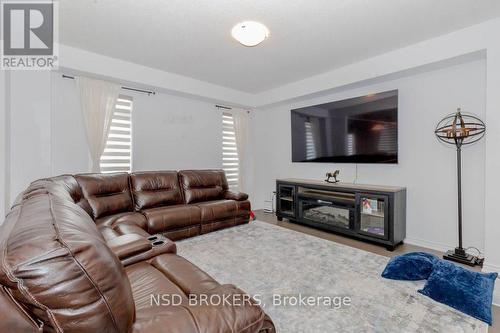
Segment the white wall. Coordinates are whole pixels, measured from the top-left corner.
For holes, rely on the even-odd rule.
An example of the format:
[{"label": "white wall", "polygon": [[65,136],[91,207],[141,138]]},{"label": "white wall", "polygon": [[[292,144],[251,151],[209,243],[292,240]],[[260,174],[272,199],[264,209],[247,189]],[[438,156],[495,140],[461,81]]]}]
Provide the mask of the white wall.
[{"label": "white wall", "polygon": [[156,69],[114,58],[64,45],[60,45],[59,67],[65,71],[76,74],[85,73],[90,75],[123,83],[128,83],[147,89],[150,87],[171,94],[176,94],[190,98],[194,98],[199,99],[213,103],[228,103],[232,105],[247,105],[254,100],[254,95],[192,78]]},{"label": "white wall", "polygon": [[[58,174],[88,172],[89,168],[89,157],[85,131],[75,81],[62,78],[61,74],[56,72],[30,71],[17,71],[10,74],[9,99],[0,98],[8,103],[8,108],[1,107],[0,123],[6,130],[0,139],[0,156],[6,156],[0,163],[1,212],[4,212],[4,206],[8,208],[15,198],[33,180]],[[133,96],[133,170],[141,170],[221,168],[221,112],[208,102],[161,93],[149,96],[141,93],[133,93],[124,90],[123,93]],[[5,96],[4,77],[0,77],[0,90]]]},{"label": "white wall", "polygon": [[6,177],[7,159],[5,158],[6,154],[6,150],[7,128],[6,123],[7,119],[6,108],[7,104],[5,86],[6,88],[6,72],[1,70],[0,71],[0,220],[6,212],[5,210],[6,198],[6,181],[5,183]]},{"label": "white wall", "polygon": [[9,196],[10,202],[33,180],[51,175],[51,111],[51,95],[50,72],[38,71],[11,71],[10,76],[10,145],[9,149],[10,153],[8,157],[10,161],[10,191]]},{"label": "white wall", "polygon": [[[486,176],[485,229],[485,249],[486,257],[484,270],[500,272],[500,223],[499,219],[500,213],[500,206],[498,203],[498,189],[500,182],[500,149],[499,147],[500,139],[500,45],[498,42],[498,30],[491,32],[497,42],[492,44],[488,51],[487,80],[487,116],[486,121],[488,133],[486,137],[486,168],[485,172]],[[496,304],[500,305],[500,287],[498,282],[495,291],[494,300]]]},{"label": "white wall", "polygon": [[[341,169],[340,180],[352,183],[355,177],[355,164],[291,163],[291,142],[290,109],[332,101],[394,89],[399,89],[399,165],[358,165],[358,183],[407,186],[407,241],[445,249],[455,247],[457,238],[456,187],[456,175],[455,150],[438,143],[433,133],[436,123],[445,115],[460,107],[467,111],[475,113],[485,119],[485,60],[480,60],[443,69],[307,100],[263,110],[254,111],[252,118],[252,140],[254,147],[255,174],[252,195],[254,207],[261,208],[274,189],[276,178],[295,177],[314,179],[323,179],[326,172]],[[464,244],[484,249],[484,196],[485,140],[464,150],[463,174],[464,210]]]},{"label": "white wall", "polygon": [[[122,93],[133,97],[133,170],[150,170],[203,167],[207,168],[218,167],[220,163],[220,144],[221,138],[220,131],[221,125],[220,118],[213,104],[176,96],[160,93],[150,96],[146,94],[130,92],[123,89]],[[75,81],[63,78],[60,73],[52,73],[53,95],[52,126],[52,174],[88,172],[90,164],[85,131]]]},{"label": "white wall", "polygon": [[222,164],[221,146],[222,142],[222,128],[221,113],[213,104],[185,98],[162,94],[151,96],[134,94],[133,124],[133,170],[169,170],[215,168],[220,168]]},{"label": "white wall", "polygon": [[52,73],[51,78],[53,89],[52,93],[51,132],[51,136],[52,156],[51,161],[52,167],[51,174],[55,175],[67,173],[81,173],[90,171],[90,160],[86,136],[79,99],[76,89],[76,84],[74,80],[64,79],[60,73]]}]

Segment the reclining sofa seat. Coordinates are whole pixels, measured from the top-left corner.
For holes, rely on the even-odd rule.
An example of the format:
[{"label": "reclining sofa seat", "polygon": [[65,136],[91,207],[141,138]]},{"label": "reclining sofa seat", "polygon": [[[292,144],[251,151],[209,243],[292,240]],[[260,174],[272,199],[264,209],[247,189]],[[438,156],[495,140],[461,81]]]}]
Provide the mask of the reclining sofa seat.
[{"label": "reclining sofa seat", "polygon": [[89,212],[106,239],[129,233],[148,234],[162,234],[172,240],[177,240],[198,235],[236,225],[248,223],[250,212],[250,203],[246,194],[230,192],[225,175],[222,170],[186,170],[178,172],[174,171],[140,172],[129,175],[125,173],[113,174],[84,174],[75,176],[80,187],[84,200],[89,207]]},{"label": "reclining sofa seat", "polygon": [[[110,200],[93,200],[88,194],[106,193],[89,182],[86,187],[87,193],[82,190],[74,177],[66,175],[33,182],[17,199],[0,230],[0,332],[183,332],[248,332],[275,333],[273,323],[258,306],[250,304],[239,306],[191,305],[185,301],[190,295],[205,294],[212,295],[242,294],[241,290],[231,285],[221,285],[188,261],[177,255],[173,243],[129,257],[117,254],[111,244],[117,243],[124,238],[139,238],[143,243],[147,241],[146,235],[131,233],[123,236],[117,235],[107,241],[100,231],[107,230],[112,222],[101,222],[108,225],[99,229],[91,217],[104,218],[101,213],[112,210],[119,221],[126,215],[123,211],[127,204],[126,191],[121,186],[122,176],[111,176],[117,184],[104,186],[110,191],[123,190]],[[151,294],[179,294],[183,300],[180,305],[158,305],[151,303]],[[133,212],[127,212],[134,215],[121,222],[125,225],[137,227],[145,222]]]}]

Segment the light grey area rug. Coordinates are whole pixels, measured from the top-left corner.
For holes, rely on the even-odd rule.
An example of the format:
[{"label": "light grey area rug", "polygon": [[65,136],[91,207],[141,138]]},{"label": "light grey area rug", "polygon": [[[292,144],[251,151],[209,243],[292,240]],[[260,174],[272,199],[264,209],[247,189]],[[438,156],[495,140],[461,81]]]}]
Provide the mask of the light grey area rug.
[{"label": "light grey area rug", "polygon": [[[385,257],[262,222],[256,221],[248,224],[177,242],[179,254],[194,263],[221,283],[231,283],[262,300],[266,311],[273,320],[279,333],[312,332],[439,332],[449,333],[472,332],[487,332],[487,325],[475,319],[417,293],[425,282],[405,282],[382,279],[380,275],[389,259]],[[339,297],[349,297],[352,305],[339,308],[325,303],[325,298],[337,302]],[[298,300],[299,295],[313,297],[312,305],[294,306],[293,299]],[[284,295],[289,296],[288,306],[279,305],[285,301]]]}]

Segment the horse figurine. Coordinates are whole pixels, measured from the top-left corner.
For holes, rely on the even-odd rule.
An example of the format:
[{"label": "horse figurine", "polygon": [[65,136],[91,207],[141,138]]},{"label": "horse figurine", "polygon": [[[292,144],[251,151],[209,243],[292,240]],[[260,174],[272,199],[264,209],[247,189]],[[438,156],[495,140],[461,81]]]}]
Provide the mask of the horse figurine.
[{"label": "horse figurine", "polygon": [[[327,180],[326,178],[325,182],[332,183],[337,183],[340,181],[338,180],[337,179],[338,174],[339,176],[340,170],[336,170],[332,173],[330,172],[326,173]],[[334,178],[334,181],[331,180],[331,178]]]}]

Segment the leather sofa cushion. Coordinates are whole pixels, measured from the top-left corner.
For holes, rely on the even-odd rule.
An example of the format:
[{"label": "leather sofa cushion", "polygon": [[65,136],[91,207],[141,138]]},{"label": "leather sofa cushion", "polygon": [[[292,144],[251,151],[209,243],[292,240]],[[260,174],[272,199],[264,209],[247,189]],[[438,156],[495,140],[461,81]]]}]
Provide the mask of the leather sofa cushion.
[{"label": "leather sofa cushion", "polygon": [[184,199],[186,204],[197,202],[222,199],[225,191],[227,191],[228,187],[227,179],[223,170],[184,170],[179,172],[180,183],[184,194]]},{"label": "leather sofa cushion", "polygon": [[110,240],[117,237],[121,235],[121,234],[112,228],[110,227],[105,226],[103,227],[99,227],[98,229],[106,241]]},{"label": "leather sofa cushion", "polygon": [[120,262],[107,246],[92,219],[82,209],[72,202],[49,193],[35,195],[23,201],[15,210],[11,211],[2,227],[0,235],[0,283],[11,290],[16,301],[24,305],[28,311],[44,323],[44,331],[72,332],[76,331],[95,332],[127,332],[131,328],[134,317],[134,305],[130,285]]},{"label": "leather sofa cushion", "polygon": [[144,210],[143,213],[147,219],[148,231],[150,234],[161,233],[170,230],[189,226],[198,225],[200,224],[200,210],[198,207],[191,205],[177,205],[173,206],[161,207]]},{"label": "leather sofa cushion", "polygon": [[178,176],[176,171],[161,171],[157,172],[143,172],[131,174],[131,187],[136,211],[159,206],[182,204],[183,202],[178,180]]},{"label": "leather sofa cushion", "polygon": [[226,191],[224,194],[224,199],[240,201],[243,201],[248,199],[248,194],[241,192]]},{"label": "leather sofa cushion", "polygon": [[156,257],[151,262],[151,264],[164,274],[168,279],[176,284],[186,294],[195,294],[204,292],[210,290],[219,286],[219,283],[214,280],[213,278],[186,259],[175,254],[167,254]]},{"label": "leather sofa cushion", "polygon": [[125,269],[127,275],[130,282],[137,313],[152,307],[152,297],[156,297],[159,295],[178,295],[184,302],[188,301],[184,293],[177,285],[164,276],[165,275],[147,261],[142,261],[135,264],[127,266]]},{"label": "leather sofa cushion", "polygon": [[250,205],[248,201],[221,200],[216,200],[212,201],[195,204],[200,208],[201,214],[201,223],[224,219],[248,214],[250,209]]},{"label": "leather sofa cushion", "polygon": [[[164,333],[199,332],[201,328],[203,332],[238,332],[243,333],[258,332],[266,320],[265,313],[258,307],[250,304],[236,305],[189,304],[188,297],[201,294],[216,295],[244,295],[243,291],[231,285],[220,285],[208,275],[187,260],[174,254],[167,254],[158,256],[149,262],[142,262],[126,267],[126,271],[131,284],[136,306],[136,319],[132,332]],[[172,300],[172,295],[177,295],[181,306],[168,305],[160,299],[161,305],[151,301],[151,295],[164,295]]]},{"label": "leather sofa cushion", "polygon": [[134,224],[128,224],[122,223],[124,224],[118,224],[112,227],[104,225],[98,226],[98,229],[103,236],[106,241],[108,241],[120,236],[125,235],[134,234],[139,235],[146,238],[151,235],[146,231],[140,227]]},{"label": "leather sofa cushion", "polygon": [[[271,333],[275,332],[274,327],[262,310],[256,305],[247,304],[243,305],[198,305],[186,307],[187,306],[154,306],[137,312],[136,321],[133,326],[132,333],[160,333],[215,332],[253,333],[257,332],[262,333]],[[223,285],[207,293],[207,297],[211,299],[211,295],[219,295],[214,299],[231,299],[231,295],[243,295],[242,291],[235,287],[230,285]]]},{"label": "leather sofa cushion", "polygon": [[140,235],[147,238],[151,235],[148,232],[136,225],[122,224],[118,224],[118,225],[114,227],[114,229],[119,235],[136,234]]},{"label": "leather sofa cushion", "polygon": [[121,235],[133,233],[141,235],[150,236],[145,230],[147,227],[147,221],[144,215],[140,213],[132,212],[126,212],[107,216],[96,219],[95,222],[99,230],[106,240],[112,239]]},{"label": "leather sofa cushion", "polygon": [[5,287],[0,287],[0,307],[1,311],[0,318],[0,332],[40,333],[42,330],[42,325],[38,322],[29,314],[22,307],[19,303],[14,300]]},{"label": "leather sofa cushion", "polygon": [[[207,290],[197,289],[199,293],[206,294],[208,298],[212,295],[220,295],[220,300],[226,295],[244,295],[243,291],[231,285],[220,285],[208,276],[186,260],[173,254],[165,254],[157,257],[149,262],[143,262],[126,267],[126,271],[131,283],[136,306],[136,319],[131,332],[165,333],[204,332],[233,332],[244,333],[259,332],[266,320],[265,314],[259,307],[247,303],[242,305],[228,305],[224,303],[220,305],[206,304],[189,304],[188,297],[195,297],[198,293],[188,293],[182,288],[188,288],[177,285],[177,279],[171,281],[170,276],[179,274],[179,279],[183,279],[181,275],[190,278],[192,283],[206,283]],[[181,305],[169,305],[160,298],[160,304],[151,301],[151,295],[164,295],[166,300],[173,298],[176,294]],[[189,277],[191,271],[195,277]]]},{"label": "leather sofa cushion", "polygon": [[140,213],[134,212],[126,212],[107,216],[100,218],[96,219],[95,222],[98,227],[108,226],[109,227],[115,228],[119,225],[134,225],[138,226],[143,229],[147,229],[147,221],[144,215]]},{"label": "leather sofa cushion", "polygon": [[75,177],[82,190],[84,196],[91,208],[93,218],[96,219],[105,216],[129,211],[133,211],[133,204],[131,195],[129,189],[129,175],[126,173],[117,173],[115,174],[88,174],[76,175]]}]

